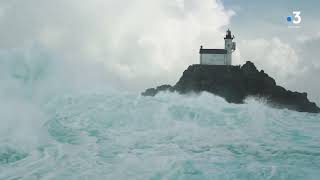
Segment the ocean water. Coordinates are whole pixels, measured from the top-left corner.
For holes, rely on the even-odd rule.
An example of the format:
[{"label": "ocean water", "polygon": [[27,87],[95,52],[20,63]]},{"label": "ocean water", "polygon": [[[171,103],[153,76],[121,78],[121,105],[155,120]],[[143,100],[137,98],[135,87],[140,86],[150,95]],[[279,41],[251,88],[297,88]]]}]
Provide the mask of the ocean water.
[{"label": "ocean water", "polygon": [[130,94],[94,94],[68,95],[53,97],[37,109],[25,109],[25,115],[38,118],[39,122],[27,123],[29,119],[19,112],[14,116],[25,120],[13,122],[2,134],[0,149],[0,179],[303,179],[317,179],[320,175],[320,119],[318,115],[269,108],[261,102],[249,99],[245,105],[228,104],[222,99],[206,93],[199,96],[183,96],[175,94],[164,93],[153,98]]},{"label": "ocean water", "polygon": [[201,180],[210,179],[291,179],[320,179],[320,116],[316,114],[300,113],[283,109],[274,109],[267,106],[260,100],[250,98],[246,100],[246,104],[229,104],[219,97],[206,93],[184,96],[173,93],[162,93],[154,97],[141,97],[139,93],[103,90],[77,91],[81,85],[70,84],[71,80],[62,88],[57,88],[61,77],[68,79],[65,75],[59,75],[45,68],[46,64],[35,62],[1,61],[0,120],[0,179],[48,179],[52,180],[107,179],[144,179],[155,180],[159,179],[180,180],[197,179]]}]

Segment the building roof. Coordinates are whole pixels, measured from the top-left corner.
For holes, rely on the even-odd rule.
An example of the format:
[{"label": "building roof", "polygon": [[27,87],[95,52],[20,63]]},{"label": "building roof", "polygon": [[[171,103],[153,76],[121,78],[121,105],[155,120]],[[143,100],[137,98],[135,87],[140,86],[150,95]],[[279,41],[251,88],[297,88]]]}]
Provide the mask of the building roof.
[{"label": "building roof", "polygon": [[227,54],[227,50],[225,49],[200,49],[200,54]]}]

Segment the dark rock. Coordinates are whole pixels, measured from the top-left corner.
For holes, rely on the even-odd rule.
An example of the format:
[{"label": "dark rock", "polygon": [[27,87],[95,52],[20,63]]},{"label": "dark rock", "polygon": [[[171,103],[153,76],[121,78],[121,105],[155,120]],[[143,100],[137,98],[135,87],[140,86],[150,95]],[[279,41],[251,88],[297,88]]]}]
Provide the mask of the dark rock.
[{"label": "dark rock", "polygon": [[187,70],[185,70],[182,76],[175,86],[165,85],[159,86],[156,88],[150,88],[141,94],[145,96],[154,96],[161,91],[168,91],[172,92],[175,91],[179,93],[184,94],[191,92],[200,93],[198,92],[206,91],[225,98],[227,102],[234,103],[243,103],[244,99],[249,96],[264,97],[270,105],[280,108],[287,108],[291,110],[295,110],[301,112],[305,112],[320,113],[320,108],[314,103],[309,101],[307,97],[307,93],[302,93],[289,91],[282,87],[277,85],[274,79],[268,76],[263,70],[259,71],[252,62],[248,61],[242,66],[201,65],[190,65]]},{"label": "dark rock", "polygon": [[144,96],[155,96],[158,92],[163,91],[172,91],[170,92],[174,91],[173,87],[170,85],[162,85],[160,86],[156,87],[158,88],[150,88],[146,90],[146,91],[141,94]]}]

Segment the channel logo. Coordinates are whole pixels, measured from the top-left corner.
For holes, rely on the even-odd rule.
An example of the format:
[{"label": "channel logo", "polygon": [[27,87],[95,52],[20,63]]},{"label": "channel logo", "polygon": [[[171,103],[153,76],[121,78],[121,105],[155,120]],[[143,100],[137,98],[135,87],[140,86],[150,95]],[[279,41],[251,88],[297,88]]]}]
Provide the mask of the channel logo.
[{"label": "channel logo", "polygon": [[295,25],[299,25],[301,23],[302,19],[300,14],[302,13],[299,11],[293,11],[292,14],[294,15],[287,16],[287,22],[289,23],[293,23]]}]

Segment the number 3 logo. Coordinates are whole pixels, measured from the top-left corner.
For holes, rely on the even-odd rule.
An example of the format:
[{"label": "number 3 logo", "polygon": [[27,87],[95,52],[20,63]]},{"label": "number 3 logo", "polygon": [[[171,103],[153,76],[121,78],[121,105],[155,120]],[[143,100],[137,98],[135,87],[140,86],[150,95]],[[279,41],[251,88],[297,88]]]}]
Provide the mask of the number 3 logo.
[{"label": "number 3 logo", "polygon": [[295,24],[300,24],[302,19],[301,18],[300,14],[302,13],[299,11],[293,11],[293,13],[295,16],[294,15],[294,20],[292,22]]}]

